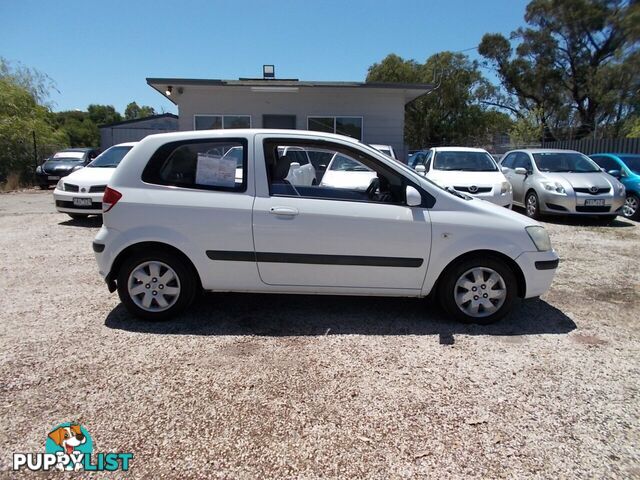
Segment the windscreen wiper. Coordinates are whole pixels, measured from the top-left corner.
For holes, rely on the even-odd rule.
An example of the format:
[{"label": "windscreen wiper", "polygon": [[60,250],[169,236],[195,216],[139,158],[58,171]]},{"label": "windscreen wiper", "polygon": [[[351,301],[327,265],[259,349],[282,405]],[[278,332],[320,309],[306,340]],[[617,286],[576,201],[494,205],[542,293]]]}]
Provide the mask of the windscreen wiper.
[{"label": "windscreen wiper", "polygon": [[446,189],[445,190],[450,193],[461,198],[468,200],[472,199],[473,197],[464,194],[460,192],[449,186],[444,188]]}]

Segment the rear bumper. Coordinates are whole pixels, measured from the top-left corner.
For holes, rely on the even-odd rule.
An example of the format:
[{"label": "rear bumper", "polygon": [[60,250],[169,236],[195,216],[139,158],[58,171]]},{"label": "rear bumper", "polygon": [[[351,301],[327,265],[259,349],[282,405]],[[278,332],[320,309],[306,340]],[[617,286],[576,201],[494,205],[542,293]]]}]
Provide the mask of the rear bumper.
[{"label": "rear bumper", "polygon": [[557,267],[559,263],[559,258],[554,250],[546,252],[525,252],[518,256],[515,260],[518,265],[524,274],[526,285],[525,298],[538,297],[547,291],[550,287],[556,272]]}]

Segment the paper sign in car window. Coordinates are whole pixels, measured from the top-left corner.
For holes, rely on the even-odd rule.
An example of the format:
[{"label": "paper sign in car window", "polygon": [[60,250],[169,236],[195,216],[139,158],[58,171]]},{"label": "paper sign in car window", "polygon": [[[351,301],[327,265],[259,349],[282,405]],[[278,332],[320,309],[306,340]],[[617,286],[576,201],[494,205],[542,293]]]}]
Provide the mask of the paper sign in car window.
[{"label": "paper sign in car window", "polygon": [[236,161],[233,159],[227,159],[202,153],[199,153],[197,157],[196,184],[209,186],[234,187],[235,183]]}]

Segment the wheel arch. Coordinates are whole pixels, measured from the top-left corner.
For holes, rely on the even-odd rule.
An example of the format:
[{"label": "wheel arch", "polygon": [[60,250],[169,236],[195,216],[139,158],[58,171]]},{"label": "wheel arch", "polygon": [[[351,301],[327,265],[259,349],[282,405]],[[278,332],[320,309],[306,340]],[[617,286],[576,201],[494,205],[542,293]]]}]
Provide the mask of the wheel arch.
[{"label": "wheel arch", "polygon": [[440,273],[431,292],[437,292],[442,280],[448,271],[460,263],[473,258],[481,258],[492,257],[505,263],[513,272],[517,281],[517,296],[524,299],[526,292],[526,279],[521,269],[516,261],[503,253],[493,250],[484,249],[482,250],[476,250],[467,252],[450,261]]},{"label": "wheel arch", "polygon": [[132,255],[142,252],[147,252],[151,250],[159,250],[167,252],[177,256],[185,263],[196,279],[198,287],[202,290],[202,284],[200,275],[194,264],[186,254],[174,246],[162,242],[152,241],[146,241],[130,245],[124,249],[117,255],[112,264],[111,269],[106,278],[106,281],[110,292],[116,291],[116,280],[119,270],[126,259]]}]

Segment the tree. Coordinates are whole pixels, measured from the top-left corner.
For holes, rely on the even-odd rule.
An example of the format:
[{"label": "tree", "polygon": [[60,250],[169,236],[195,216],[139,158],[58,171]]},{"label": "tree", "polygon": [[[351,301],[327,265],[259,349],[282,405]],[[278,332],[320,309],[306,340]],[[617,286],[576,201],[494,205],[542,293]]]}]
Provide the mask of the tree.
[{"label": "tree", "polygon": [[142,105],[144,106],[140,106],[134,101],[127,105],[125,112],[125,119],[130,120],[143,118],[155,115],[156,113],[153,107]]},{"label": "tree", "polygon": [[58,125],[66,134],[70,145],[74,147],[93,147],[100,144],[100,135],[98,127],[91,119],[89,112],[77,111],[68,111],[58,112],[55,114]]},{"label": "tree", "polygon": [[442,52],[428,58],[426,62],[422,64],[392,54],[369,68],[367,82],[414,83],[428,83],[437,82],[437,89],[407,105],[405,112],[405,141],[413,148],[420,148],[427,145],[460,144],[482,144],[490,142],[494,133],[505,133],[510,129],[511,120],[506,114],[487,108],[481,101],[488,83],[481,73],[476,62],[461,53]]},{"label": "tree", "polygon": [[91,104],[87,107],[88,115],[92,122],[98,126],[115,123],[122,121],[122,115],[118,112],[115,109],[112,105],[103,105]]},{"label": "tree", "polygon": [[[544,130],[546,136],[572,136],[582,138],[601,126],[620,125],[632,110],[632,103],[636,103],[640,81],[637,72],[640,65],[638,49],[638,17],[640,13],[640,3],[635,1],[613,0],[532,0],[526,8],[525,21],[530,25],[512,33],[508,41],[502,34],[487,34],[483,38],[478,51],[496,68],[505,91],[494,97],[494,103],[520,116],[536,115]],[[520,42],[513,50],[510,40]]]},{"label": "tree", "polygon": [[33,147],[33,138],[35,134],[40,158],[44,152],[49,153],[68,145],[65,133],[56,128],[53,116],[47,107],[38,104],[32,90],[18,83],[13,76],[0,77],[0,181],[5,181],[10,174],[16,174],[23,183],[32,180],[35,163]]}]

